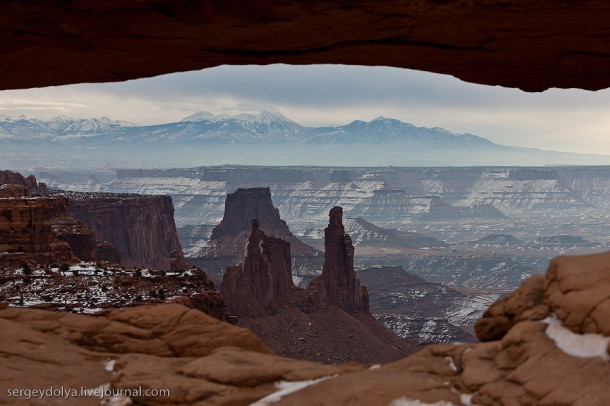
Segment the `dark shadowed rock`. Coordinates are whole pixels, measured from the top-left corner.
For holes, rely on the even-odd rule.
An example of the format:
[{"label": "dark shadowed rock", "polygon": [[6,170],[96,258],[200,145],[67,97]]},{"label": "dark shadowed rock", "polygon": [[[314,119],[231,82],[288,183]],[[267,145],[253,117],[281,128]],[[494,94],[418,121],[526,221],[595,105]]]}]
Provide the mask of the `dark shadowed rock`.
[{"label": "dark shadowed rock", "polygon": [[368,295],[365,287],[361,287],[353,268],[353,248],[350,238],[344,233],[341,217],[341,208],[336,207],[331,210],[330,224],[327,229],[327,258],[322,275],[312,281],[307,289],[296,288],[291,276],[290,244],[280,238],[268,237],[259,227],[259,221],[252,219],[245,263],[227,267],[221,286],[221,292],[227,303],[229,312],[238,316],[238,325],[248,327],[278,354],[326,363],[337,363],[353,361],[368,362],[390,362],[415,351],[415,345],[394,335],[375,320],[368,311]]},{"label": "dark shadowed rock", "polygon": [[[52,209],[57,203],[61,206],[64,202],[54,199],[11,196],[11,197],[0,198],[0,265],[5,266],[19,266],[23,264],[45,264],[67,262],[73,262],[77,259],[73,255],[68,244],[57,239],[53,234],[51,224],[53,219],[51,215]],[[16,188],[10,187],[5,189],[12,195],[16,193]],[[19,194],[27,194],[27,189],[22,189],[18,186]]]},{"label": "dark shadowed rock", "polygon": [[325,260],[322,275],[311,282],[310,286],[317,289],[322,283],[326,292],[326,296],[330,305],[336,305],[348,312],[362,311],[368,313],[369,309],[369,299],[366,287],[361,286],[353,267],[354,249],[350,235],[345,234],[342,219],[342,207],[335,206],[329,212],[329,224],[325,230]]},{"label": "dark shadowed rock", "polygon": [[157,196],[119,195],[106,197],[86,197],[70,199],[69,213],[73,215],[91,227],[100,241],[107,241],[113,244],[119,251],[123,265],[130,266],[146,266],[161,269],[169,269],[172,251],[182,251],[177,235],[174,219],[174,209],[171,198],[167,196]]},{"label": "dark shadowed rock", "polygon": [[117,248],[111,243],[107,241],[98,241],[96,245],[96,255],[97,259],[108,262],[112,264],[121,264],[121,256]]},{"label": "dark shadowed rock", "polygon": [[97,244],[96,237],[91,228],[71,215],[65,214],[52,218],[51,223],[53,235],[59,240],[67,242],[75,256],[82,261],[93,261],[98,257],[96,253]]},{"label": "dark shadowed rock", "polygon": [[602,0],[582,2],[525,1],[521,0],[472,2],[456,1],[380,2],[368,0],[351,3],[332,1],[278,3],[266,0],[207,3],[162,0],[133,2],[111,1],[92,3],[84,1],[63,2],[55,0],[42,2],[22,2],[2,10],[4,23],[0,31],[3,40],[0,85],[2,89],[38,87],[84,82],[120,81],[175,72],[189,71],[227,64],[342,64],[390,66],[449,74],[466,81],[539,91],[552,87],[598,89],[609,87],[606,32],[610,11]]},{"label": "dark shadowed rock", "polygon": [[230,313],[240,316],[259,317],[278,313],[281,300],[291,301],[295,290],[291,273],[290,244],[278,238],[268,237],[260,230],[258,220],[252,218],[251,223],[252,229],[248,241],[246,258],[243,264],[227,267],[221,286],[221,293],[227,302]]},{"label": "dark shadowed rock", "polygon": [[292,255],[317,255],[317,251],[311,247],[305,244],[293,235],[285,221],[281,220],[278,209],[274,207],[269,188],[239,188],[234,192],[227,195],[223,220],[212,231],[211,237],[206,246],[196,256],[205,257],[233,256],[239,262],[244,260],[244,247],[247,243],[250,232],[252,219],[258,219],[260,229],[264,231],[267,236],[281,238],[290,243]]}]

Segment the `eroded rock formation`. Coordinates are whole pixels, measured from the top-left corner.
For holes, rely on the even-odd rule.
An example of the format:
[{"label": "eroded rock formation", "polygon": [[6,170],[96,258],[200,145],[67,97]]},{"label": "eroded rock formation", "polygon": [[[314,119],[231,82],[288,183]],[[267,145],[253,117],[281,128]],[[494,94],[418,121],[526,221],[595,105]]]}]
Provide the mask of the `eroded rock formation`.
[{"label": "eroded rock formation", "polygon": [[57,240],[53,236],[51,226],[51,219],[47,202],[42,199],[35,199],[19,198],[17,199],[0,199],[0,241],[1,263],[6,266],[18,266],[24,264],[45,264],[67,262],[75,261],[68,244]]},{"label": "eroded rock formation", "polygon": [[[375,366],[354,364],[334,366],[292,360],[271,355],[266,347],[249,332],[219,322],[200,313],[175,305],[149,306],[115,311],[105,318],[13,308],[0,309],[0,338],[5,352],[0,357],[0,381],[5,388],[16,382],[33,388],[42,381],[54,385],[97,387],[107,383],[113,388],[136,388],[141,385],[152,388],[169,388],[170,397],[137,397],[138,404],[148,405],[243,404],[270,404],[274,393],[273,404],[282,405],[398,405],[409,404],[538,405],[581,406],[610,404],[610,321],[606,307],[610,288],[610,253],[563,258],[553,260],[546,274],[529,279],[512,295],[494,304],[485,317],[489,323],[501,316],[512,320],[512,326],[491,330],[505,330],[489,341],[464,345],[434,345],[397,362]],[[0,403],[23,404],[23,399],[10,397],[4,391],[0,393]],[[77,404],[99,404],[99,398],[78,398]],[[280,393],[278,385],[284,386],[299,385],[293,393]],[[307,327],[298,332],[304,340],[314,339]],[[291,324],[297,315],[281,321]],[[277,330],[267,329],[269,335]]]},{"label": "eroded rock formation", "polygon": [[[345,233],[342,221],[342,208],[336,206],[331,209],[329,215],[329,224],[325,231],[325,260],[322,274],[320,278],[324,285],[326,296],[330,305],[336,305],[348,312],[362,311],[369,313],[369,299],[366,287],[360,285],[353,268],[354,248],[350,236]],[[309,286],[318,286],[319,282],[315,278]]]},{"label": "eroded rock formation", "polygon": [[47,199],[50,208],[51,226],[54,237],[69,244],[74,256],[82,261],[93,261],[97,259],[96,249],[97,243],[95,233],[83,222],[68,213],[69,202],[67,198],[61,197]]},{"label": "eroded rock formation", "polygon": [[4,266],[19,266],[25,264],[45,264],[65,262],[71,262],[75,260],[69,245],[55,238],[52,231],[53,207],[62,205],[65,199],[31,198],[29,190],[25,186],[19,185],[3,185],[0,189],[0,263]]},{"label": "eroded rock formation", "polygon": [[224,216],[221,223],[212,230],[211,238],[206,247],[202,249],[197,256],[219,257],[224,256],[231,256],[236,258],[238,262],[244,260],[244,252],[243,247],[247,241],[251,228],[251,219],[258,219],[260,228],[269,236],[281,238],[290,243],[292,254],[297,255],[316,255],[318,251],[305,244],[293,235],[285,221],[281,220],[278,209],[274,207],[271,197],[270,188],[260,188],[240,188],[226,196]]},{"label": "eroded rock formation", "polygon": [[188,259],[204,270],[219,283],[222,279],[225,269],[230,266],[245,262],[246,251],[245,247],[248,243],[251,232],[251,220],[256,218],[259,222],[259,228],[267,236],[281,239],[289,243],[294,267],[304,264],[321,262],[320,252],[306,244],[293,235],[285,221],[280,218],[278,209],[274,207],[269,188],[256,187],[254,188],[238,188],[235,192],[228,194],[226,198],[223,219],[212,231],[211,237],[197,253],[190,253]]},{"label": "eroded rock formation", "polygon": [[359,282],[353,269],[353,248],[349,236],[345,234],[342,223],[342,209],[336,206],[330,212],[330,221],[326,231],[326,260],[322,275],[312,281],[307,289],[296,288],[292,280],[291,267],[290,244],[282,239],[268,236],[260,229],[258,219],[251,220],[252,227],[247,247],[247,254],[243,264],[227,267],[221,286],[221,292],[227,303],[229,312],[238,316],[238,325],[247,327],[279,354],[304,359],[327,363],[336,363],[353,361],[368,362],[387,362],[395,360],[415,351],[416,346],[412,342],[399,338],[379,324],[369,313],[367,291]]},{"label": "eroded rock formation", "polygon": [[[68,199],[64,197],[40,197],[47,194],[46,185],[37,182],[33,174],[25,178],[20,174],[12,171],[0,171],[0,206],[4,220],[0,220],[3,237],[0,243],[0,251],[6,251],[1,260],[3,264],[11,266],[22,265],[19,261],[29,264],[46,264],[66,262],[73,262],[77,259],[89,261],[96,259],[96,243],[95,234],[82,222],[68,214]],[[63,242],[67,243],[68,247]]]},{"label": "eroded rock formation", "polygon": [[229,311],[239,316],[254,317],[276,314],[280,308],[295,308],[308,313],[327,310],[334,305],[349,313],[362,312],[369,314],[369,298],[365,287],[360,285],[353,268],[354,249],[349,235],[345,234],[342,222],[342,207],[335,207],[330,210],[329,226],[325,229],[325,260],[322,275],[314,279],[306,290],[296,288],[292,280],[291,261],[291,244],[279,238],[267,236],[260,228],[258,219],[251,219],[251,230],[246,250],[247,255],[243,264],[228,267],[223,278],[221,291],[229,306]]},{"label": "eroded rock formation", "polygon": [[243,264],[228,267],[223,278],[221,286],[221,292],[227,303],[229,312],[238,316],[260,317],[275,314],[279,311],[281,300],[290,301],[296,289],[292,280],[290,250],[290,243],[275,237],[267,237],[259,227],[258,219],[251,219],[252,226],[246,250],[247,254]]},{"label": "eroded rock formation", "polygon": [[103,197],[80,196],[76,194],[71,194],[69,213],[85,223],[94,231],[98,240],[111,242],[117,249],[120,255],[122,264],[128,266],[146,266],[158,269],[169,269],[171,256],[173,251],[181,251],[174,220],[174,208],[170,196],[163,196],[118,195]]},{"label": "eroded rock formation", "polygon": [[26,178],[23,177],[20,173],[7,170],[0,170],[0,185],[6,184],[11,185],[20,185],[26,187],[29,191],[34,192],[38,192],[39,188],[46,189],[45,184],[38,184],[35,177],[31,175]]},{"label": "eroded rock formation", "polygon": [[117,248],[111,243],[107,241],[98,241],[96,244],[96,255],[97,259],[108,262],[114,264],[120,264],[122,259],[120,254]]}]

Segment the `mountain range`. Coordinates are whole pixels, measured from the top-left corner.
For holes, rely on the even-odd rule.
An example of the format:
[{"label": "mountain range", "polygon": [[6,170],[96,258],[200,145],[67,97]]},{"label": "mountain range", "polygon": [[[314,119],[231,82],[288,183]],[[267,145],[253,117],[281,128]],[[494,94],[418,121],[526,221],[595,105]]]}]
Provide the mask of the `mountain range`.
[{"label": "mountain range", "polygon": [[276,112],[263,111],[259,114],[217,115],[207,112],[200,112],[173,123],[141,126],[125,121],[114,121],[106,117],[89,119],[76,119],[60,116],[47,120],[18,117],[0,116],[0,145],[4,151],[3,158],[8,160],[30,156],[33,161],[30,165],[49,165],[49,159],[59,166],[61,161],[71,160],[71,167],[86,163],[109,164],[126,167],[143,166],[179,166],[232,163],[282,165],[290,164],[370,166],[416,166],[439,165],[453,166],[501,164],[527,165],[568,164],[610,164],[609,156],[574,154],[504,146],[475,135],[455,133],[439,127],[430,128],[420,127],[391,118],[379,117],[369,122],[357,120],[343,126],[327,127],[305,127]]}]

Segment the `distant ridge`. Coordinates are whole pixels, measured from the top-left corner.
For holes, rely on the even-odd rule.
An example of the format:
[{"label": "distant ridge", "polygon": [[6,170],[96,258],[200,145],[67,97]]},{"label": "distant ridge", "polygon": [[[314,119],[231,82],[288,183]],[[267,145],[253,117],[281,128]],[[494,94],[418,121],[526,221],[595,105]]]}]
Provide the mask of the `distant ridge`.
[{"label": "distant ridge", "polygon": [[[124,121],[114,121],[108,118],[77,119],[61,116],[48,120],[19,117],[0,116],[0,157],[7,167],[29,167],[38,166],[59,167],[90,166],[109,164],[125,167],[155,166],[166,167],[229,164],[275,165],[374,166],[452,166],[497,165],[537,166],[544,165],[610,165],[610,156],[566,153],[498,145],[482,137],[466,133],[457,133],[438,127],[418,127],[393,118],[378,117],[370,121],[356,120],[346,125],[326,127],[305,127],[276,112],[264,111],[258,114],[216,115],[209,112],[197,112],[177,122],[143,126]],[[23,160],[32,162],[24,165]]]}]

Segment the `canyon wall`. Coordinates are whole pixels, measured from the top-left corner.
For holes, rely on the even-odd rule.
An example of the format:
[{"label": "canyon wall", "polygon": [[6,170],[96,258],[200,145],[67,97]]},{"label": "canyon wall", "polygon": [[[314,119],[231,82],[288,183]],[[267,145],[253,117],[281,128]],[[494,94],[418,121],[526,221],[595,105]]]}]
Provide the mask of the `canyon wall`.
[{"label": "canyon wall", "polygon": [[67,199],[31,198],[28,189],[20,185],[1,185],[0,190],[0,263],[4,266],[14,266],[71,262],[75,261],[69,245],[55,238],[52,228],[53,212],[52,206],[67,204]]},{"label": "canyon wall", "polygon": [[98,240],[111,242],[117,248],[122,260],[122,264],[126,266],[145,266],[160,269],[169,269],[173,251],[181,251],[173,216],[174,210],[171,197],[167,196],[154,196],[120,195],[97,197],[80,196],[76,194],[71,194],[69,213],[81,220],[93,229]]}]

